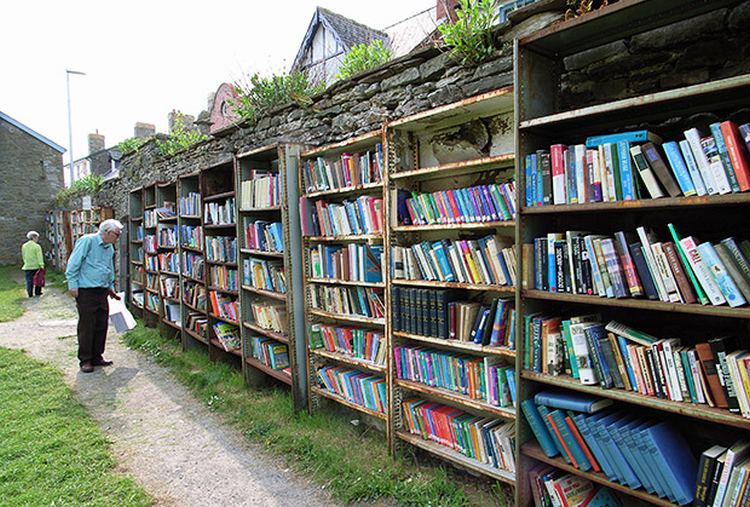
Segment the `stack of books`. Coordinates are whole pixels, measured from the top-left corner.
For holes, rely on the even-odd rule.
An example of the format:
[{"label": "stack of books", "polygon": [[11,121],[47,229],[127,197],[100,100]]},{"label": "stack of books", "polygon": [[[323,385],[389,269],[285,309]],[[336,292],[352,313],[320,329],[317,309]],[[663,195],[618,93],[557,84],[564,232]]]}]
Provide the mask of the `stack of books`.
[{"label": "stack of books", "polygon": [[328,391],[344,398],[352,403],[383,414],[387,413],[387,406],[386,383],[383,378],[345,367],[337,366],[324,366],[317,371],[317,376],[322,386]]},{"label": "stack of books", "polygon": [[283,231],[281,222],[271,222],[260,220],[252,220],[244,218],[245,242],[246,248],[256,250],[270,252],[283,252],[284,248]]},{"label": "stack of books", "polygon": [[307,192],[311,192],[353,187],[382,181],[383,173],[383,151],[382,146],[379,142],[374,149],[363,153],[353,153],[345,152],[341,154],[339,159],[330,160],[320,157],[303,161],[303,177]]},{"label": "stack of books", "polygon": [[214,315],[237,322],[239,315],[239,306],[236,298],[213,291],[209,291],[209,296],[211,303],[211,308]]},{"label": "stack of books", "polygon": [[233,291],[238,291],[238,274],[237,269],[226,267],[228,266],[209,266],[209,285],[216,288]]},{"label": "stack of books", "polygon": [[282,294],[286,293],[286,286],[284,266],[282,262],[278,261],[271,261],[251,258],[243,260],[243,284],[252,287]]},{"label": "stack of books", "polygon": [[340,246],[330,246],[320,244],[309,249],[310,268],[314,278],[319,278],[352,281],[361,281],[371,283],[379,283],[383,282],[382,262],[384,253],[382,245],[351,244]]},{"label": "stack of books", "polygon": [[239,350],[241,349],[241,341],[239,329],[237,327],[226,323],[220,322],[213,325],[213,329],[218,340],[227,352]]},{"label": "stack of books", "polygon": [[356,315],[371,318],[384,318],[385,312],[382,290],[364,287],[314,286],[310,286],[311,306],[328,312],[344,315]]},{"label": "stack of books", "polygon": [[236,263],[237,259],[237,241],[235,237],[229,236],[210,236],[206,238],[206,256],[209,261],[232,263]]},{"label": "stack of books", "polygon": [[385,360],[387,352],[384,340],[383,333],[370,330],[336,326],[317,323],[309,324],[310,349],[323,349],[327,351],[342,354],[351,357],[368,361],[381,366],[385,365]]},{"label": "stack of books", "polygon": [[205,203],[204,208],[204,223],[207,225],[232,225],[236,223],[236,203],[234,198],[230,198],[222,203],[214,202]]},{"label": "stack of books", "polygon": [[300,197],[300,217],[303,236],[339,236],[377,234],[383,231],[383,199],[369,196],[362,196],[353,201],[345,201],[341,204],[328,202],[323,200],[311,201],[304,197]]},{"label": "stack of books", "polygon": [[596,485],[587,479],[570,473],[565,473],[560,470],[544,464],[538,464],[529,469],[528,476],[535,507],[561,507],[568,505],[599,507],[605,506],[610,507],[623,507],[624,503],[614,490],[606,487]]},{"label": "stack of books", "polygon": [[186,319],[186,327],[191,331],[206,339],[206,331],[208,323],[208,318],[204,315],[200,313],[190,311]]},{"label": "stack of books", "polygon": [[180,238],[180,244],[183,246],[199,249],[203,249],[203,240],[202,227],[200,226],[181,225],[179,230]]},{"label": "stack of books", "polygon": [[280,197],[281,191],[279,177],[278,173],[270,173],[260,170],[253,170],[249,176],[252,179],[241,182],[241,210],[248,210],[278,207],[280,203]]},{"label": "stack of books", "polygon": [[283,304],[270,304],[257,301],[250,302],[250,312],[253,317],[253,322],[258,326],[262,328],[286,335],[287,333],[287,328],[286,324],[287,320],[286,306]]},{"label": "stack of books", "polygon": [[269,338],[257,336],[251,336],[249,341],[252,357],[269,367],[275,370],[282,370],[289,367],[289,362],[288,349],[286,345],[278,342]]},{"label": "stack of books", "polygon": [[175,206],[174,202],[165,201],[162,207],[159,207],[154,210],[155,213],[159,219],[165,219],[172,218],[176,216]]},{"label": "stack of books", "polygon": [[200,211],[201,207],[201,198],[199,192],[190,192],[187,197],[179,197],[179,212],[181,216],[188,216],[195,217],[199,216]]}]

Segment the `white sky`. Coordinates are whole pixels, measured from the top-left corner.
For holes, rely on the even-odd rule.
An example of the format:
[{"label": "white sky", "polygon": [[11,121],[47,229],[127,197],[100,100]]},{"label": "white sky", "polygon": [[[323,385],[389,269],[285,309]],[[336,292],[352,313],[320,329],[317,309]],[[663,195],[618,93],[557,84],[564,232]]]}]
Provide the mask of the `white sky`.
[{"label": "white sky", "polygon": [[379,30],[435,4],[435,0],[380,0],[373,2],[350,0],[276,0],[271,2],[218,0],[207,2],[163,0],[132,0],[125,2],[66,0],[27,0],[6,3],[2,8],[0,38],[0,110],[67,149],[68,139],[65,69],[83,71],[87,76],[71,76],[71,91],[74,155],[77,160],[88,153],[87,134],[98,129],[109,147],[133,135],[133,125],[139,121],[156,124],[157,131],[167,131],[167,113],[174,108],[194,116],[207,107],[208,96],[223,82],[233,82],[256,71],[263,75],[286,72],[293,61],[317,4]]}]

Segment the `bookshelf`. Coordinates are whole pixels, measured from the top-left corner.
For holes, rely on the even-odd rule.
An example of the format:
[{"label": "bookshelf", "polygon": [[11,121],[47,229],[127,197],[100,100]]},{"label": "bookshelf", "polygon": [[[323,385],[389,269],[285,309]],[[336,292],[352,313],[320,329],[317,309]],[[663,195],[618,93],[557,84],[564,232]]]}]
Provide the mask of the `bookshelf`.
[{"label": "bookshelf", "polygon": [[64,271],[67,263],[67,259],[72,249],[70,230],[69,216],[68,212],[61,210],[51,210],[47,212],[45,219],[46,231],[46,238],[50,247],[46,252],[46,259],[54,267],[59,270]]},{"label": "bookshelf", "polygon": [[147,325],[158,326],[160,322],[161,302],[159,295],[159,254],[157,246],[157,236],[158,216],[156,210],[157,205],[156,198],[156,184],[151,184],[142,187],[141,191],[142,205],[142,218],[141,223],[143,230],[143,265],[145,292],[144,290],[143,317]]},{"label": "bookshelf", "polygon": [[157,219],[156,242],[159,270],[160,324],[169,336],[182,340],[182,332],[181,283],[180,278],[181,270],[180,255],[178,249],[179,244],[177,204],[177,181],[157,183],[155,190]]},{"label": "bookshelf", "polygon": [[[294,145],[268,145],[241,152],[236,155],[238,260],[240,285],[239,296],[243,323],[241,327],[243,370],[247,383],[255,386],[265,384],[270,378],[292,387],[294,403],[297,409],[304,407],[305,374],[301,372],[299,366],[305,367],[298,350],[295,327],[303,324],[301,300],[296,288],[301,286],[301,263],[297,248],[292,247],[298,242],[299,229],[297,167],[299,147]],[[264,319],[265,309],[278,315],[278,321]]]},{"label": "bookshelf", "polygon": [[128,199],[128,250],[129,268],[128,300],[131,311],[137,316],[143,318],[145,313],[145,300],[146,276],[144,264],[144,229],[143,222],[144,212],[143,189],[139,187],[130,191]]},{"label": "bookshelf", "polygon": [[[407,421],[415,416],[408,413],[407,403],[436,402],[477,417],[496,419],[508,429],[515,424],[515,408],[505,401],[494,403],[480,397],[463,394],[458,386],[427,385],[435,378],[419,380],[419,374],[408,370],[406,358],[420,350],[432,351],[432,358],[464,358],[511,370],[516,356],[513,347],[483,345],[472,340],[448,339],[448,321],[436,331],[425,323],[410,329],[411,322],[435,322],[438,315],[450,315],[442,302],[434,303],[432,299],[485,305],[501,297],[511,303],[515,295],[515,286],[509,278],[504,283],[492,274],[487,278],[448,276],[444,265],[429,275],[422,269],[406,269],[406,257],[413,254],[413,264],[431,262],[418,251],[420,243],[432,247],[443,241],[442,248],[456,248],[462,242],[496,235],[502,248],[513,249],[515,224],[510,206],[505,216],[491,215],[495,205],[487,200],[493,198],[482,190],[496,184],[499,191],[505,183],[511,198],[515,159],[512,128],[513,90],[510,86],[390,122],[386,126],[388,219],[385,242],[390,255],[388,280],[389,306],[387,330],[389,351],[388,377],[391,396],[389,425],[394,449],[418,448],[455,466],[507,484],[516,483],[512,469],[492,466],[409,431]],[[458,209],[447,209],[451,198],[464,199]],[[472,207],[472,219],[462,213]],[[436,212],[427,211],[433,201]],[[452,270],[456,260],[448,258]],[[514,205],[512,198],[502,202]]]},{"label": "bookshelf", "polygon": [[[561,93],[565,57],[655,28],[686,20],[737,2],[697,2],[624,0],[580,18],[560,22],[516,41],[515,54],[516,119],[516,171],[519,176],[516,244],[525,246],[525,254],[518,257],[517,272],[525,275],[516,293],[517,321],[521,323],[535,314],[569,317],[600,313],[602,323],[614,320],[662,338],[677,337],[686,350],[711,338],[726,335],[740,336],[745,348],[750,307],[677,302],[638,298],[610,298],[578,293],[554,292],[538,287],[538,265],[534,265],[534,240],[552,233],[575,231],[611,236],[618,231],[633,231],[641,225],[656,232],[659,242],[673,241],[666,224],[674,223],[681,234],[715,243],[728,236],[747,238],[750,231],[742,218],[748,210],[749,196],[741,193],[650,199],[645,188],[634,200],[529,206],[524,199],[527,187],[525,157],[557,143],[574,146],[590,136],[637,130],[651,130],[667,141],[684,139],[683,131],[697,126],[704,134],[710,133],[701,115],[714,115],[714,121],[725,120],[747,105],[750,75],[737,75],[667,90],[647,90],[620,100],[578,103],[576,99],[564,100]],[[616,409],[636,417],[672,424],[685,437],[691,454],[696,458],[714,444],[729,446],[750,429],[750,420],[723,408],[662,397],[646,395],[634,389],[585,385],[566,371],[558,375],[537,370],[524,359],[534,350],[526,350],[525,325],[517,326],[516,342],[519,346],[516,359],[518,400],[530,400],[541,390],[582,393],[614,401]],[[559,457],[549,457],[540,447],[525,417],[517,418],[517,484],[515,503],[519,506],[534,505],[527,478],[532,467],[542,463],[613,489],[625,500],[665,506],[677,505],[667,498],[613,480],[602,472],[583,471]]]},{"label": "bookshelf", "polygon": [[[304,330],[309,389],[309,408],[314,411],[326,400],[356,411],[369,422],[388,431],[388,398],[386,382],[387,358],[385,353],[387,321],[385,317],[389,304],[386,293],[387,275],[384,268],[388,261],[384,242],[385,218],[384,200],[385,172],[382,130],[377,130],[341,142],[301,151],[299,168],[300,218],[302,232],[301,256],[304,269]],[[374,393],[369,407],[364,401],[345,397],[336,386],[359,383],[362,389]],[[376,356],[378,345],[384,350]]]},{"label": "bookshelf", "polygon": [[73,245],[82,235],[93,233],[98,230],[98,226],[102,221],[113,217],[113,210],[109,207],[93,207],[89,209],[78,209],[69,211],[71,235],[71,241]]}]

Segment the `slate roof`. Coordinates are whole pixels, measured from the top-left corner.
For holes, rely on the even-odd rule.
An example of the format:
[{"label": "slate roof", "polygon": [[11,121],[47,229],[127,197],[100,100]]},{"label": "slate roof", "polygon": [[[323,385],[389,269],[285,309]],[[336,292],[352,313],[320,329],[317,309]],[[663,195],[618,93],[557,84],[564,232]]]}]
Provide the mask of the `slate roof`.
[{"label": "slate roof", "polygon": [[10,124],[40,141],[45,144],[56,150],[62,154],[66,151],[63,147],[55,143],[46,137],[38,133],[16,120],[11,117],[0,111],[0,118]]}]

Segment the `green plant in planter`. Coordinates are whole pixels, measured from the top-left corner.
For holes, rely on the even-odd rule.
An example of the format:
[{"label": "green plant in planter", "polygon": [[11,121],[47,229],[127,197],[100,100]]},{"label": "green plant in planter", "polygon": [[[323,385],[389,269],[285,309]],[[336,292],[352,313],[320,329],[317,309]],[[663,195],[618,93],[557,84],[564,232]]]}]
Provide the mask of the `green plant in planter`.
[{"label": "green plant in planter", "polygon": [[312,96],[323,91],[325,84],[312,85],[303,73],[296,71],[287,74],[264,77],[257,73],[251,76],[249,81],[235,83],[235,89],[238,93],[239,99],[230,103],[234,112],[244,119],[254,122],[257,118],[279,107],[295,103],[303,107],[310,104]]},{"label": "green plant in planter", "polygon": [[392,54],[390,50],[384,46],[382,40],[374,40],[369,43],[363,43],[353,46],[343,59],[342,63],[337,75],[337,79],[347,79],[354,75],[385,63],[391,59]]},{"label": "green plant in planter", "polygon": [[444,44],[449,47],[451,56],[465,65],[478,65],[491,57],[496,49],[492,32],[492,28],[497,19],[498,13],[494,6],[494,0],[460,0],[456,12],[457,20],[453,23],[445,23],[438,27],[443,39]]}]

